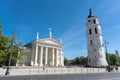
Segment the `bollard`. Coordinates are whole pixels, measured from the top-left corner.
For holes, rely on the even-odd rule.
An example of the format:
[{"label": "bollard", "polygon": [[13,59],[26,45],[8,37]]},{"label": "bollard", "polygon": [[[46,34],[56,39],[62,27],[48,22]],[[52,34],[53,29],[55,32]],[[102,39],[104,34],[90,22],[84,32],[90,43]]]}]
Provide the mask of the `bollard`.
[{"label": "bollard", "polygon": [[39,73],[39,68],[38,70],[38,75]]},{"label": "bollard", "polygon": [[30,71],[31,71],[29,68],[29,74],[30,76]]},{"label": "bollard", "polygon": [[70,73],[69,72],[69,68],[68,71],[69,75]]},{"label": "bollard", "polygon": [[46,69],[46,74],[47,76],[48,69]]},{"label": "bollard", "polygon": [[55,68],[54,70],[54,76],[55,74]]},{"label": "bollard", "polygon": [[81,75],[82,73],[82,67],[81,69]]},{"label": "bollard", "polygon": [[63,74],[63,69],[61,69],[61,74]]},{"label": "bollard", "polygon": [[76,73],[76,68],[75,70],[75,75]]}]

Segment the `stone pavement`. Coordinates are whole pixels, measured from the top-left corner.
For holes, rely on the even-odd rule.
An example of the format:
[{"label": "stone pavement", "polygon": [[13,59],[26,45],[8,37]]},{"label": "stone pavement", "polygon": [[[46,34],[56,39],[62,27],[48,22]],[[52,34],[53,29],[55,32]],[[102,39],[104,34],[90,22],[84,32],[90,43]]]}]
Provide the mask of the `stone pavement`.
[{"label": "stone pavement", "polygon": [[95,73],[81,74],[70,74],[56,75],[30,75],[16,76],[18,75],[14,76],[0,76],[0,80],[120,80],[120,73],[118,72],[113,72],[109,73]]}]

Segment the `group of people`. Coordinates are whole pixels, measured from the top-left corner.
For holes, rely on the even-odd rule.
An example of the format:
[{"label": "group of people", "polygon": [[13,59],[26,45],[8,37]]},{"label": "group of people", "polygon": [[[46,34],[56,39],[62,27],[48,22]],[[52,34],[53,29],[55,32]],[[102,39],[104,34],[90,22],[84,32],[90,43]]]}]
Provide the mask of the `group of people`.
[{"label": "group of people", "polygon": [[118,66],[114,66],[108,65],[110,66],[106,66],[106,70],[109,72],[114,71],[118,71]]}]

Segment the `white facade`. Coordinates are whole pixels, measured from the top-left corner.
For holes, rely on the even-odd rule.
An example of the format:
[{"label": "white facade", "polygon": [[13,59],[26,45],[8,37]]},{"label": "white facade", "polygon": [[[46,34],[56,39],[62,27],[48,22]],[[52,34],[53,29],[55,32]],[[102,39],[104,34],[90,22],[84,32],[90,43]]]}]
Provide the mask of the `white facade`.
[{"label": "white facade", "polygon": [[90,11],[88,18],[86,20],[86,30],[87,42],[88,56],[88,65],[91,66],[98,67],[103,66],[107,66],[108,65],[106,59],[106,57],[104,49],[104,44],[102,36],[101,27],[99,24],[98,18],[92,14],[91,8]]},{"label": "white facade", "polygon": [[39,39],[39,33],[37,33],[37,35],[36,40],[35,40],[31,42],[26,45],[25,44],[24,55],[24,59],[22,60],[17,61],[17,65],[32,66],[64,66],[64,55],[62,51],[62,48],[63,44],[61,42],[57,41],[56,40],[52,38],[52,34],[50,31],[50,38],[47,38]]}]

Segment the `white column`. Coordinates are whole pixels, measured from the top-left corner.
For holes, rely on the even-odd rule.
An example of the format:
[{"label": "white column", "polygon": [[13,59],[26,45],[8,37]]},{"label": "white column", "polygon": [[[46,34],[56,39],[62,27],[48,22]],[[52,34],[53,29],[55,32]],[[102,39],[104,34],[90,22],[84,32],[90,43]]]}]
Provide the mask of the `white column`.
[{"label": "white column", "polygon": [[36,45],[35,57],[35,59],[34,66],[38,66],[37,60],[38,54],[38,45]]},{"label": "white column", "polygon": [[64,66],[64,53],[62,51],[62,66]]},{"label": "white column", "polygon": [[31,59],[31,66],[33,66],[34,62],[34,46],[32,46],[32,50]]},{"label": "white column", "polygon": [[60,64],[62,67],[62,49],[60,49]]},{"label": "white column", "polygon": [[40,58],[40,66],[43,66],[43,46],[41,46]]},{"label": "white column", "polygon": [[45,59],[45,65],[49,64],[48,63],[48,47],[46,47]]},{"label": "white column", "polygon": [[52,50],[52,66],[54,66],[54,47]]},{"label": "white column", "polygon": [[58,66],[58,47],[56,50],[56,66]]}]

